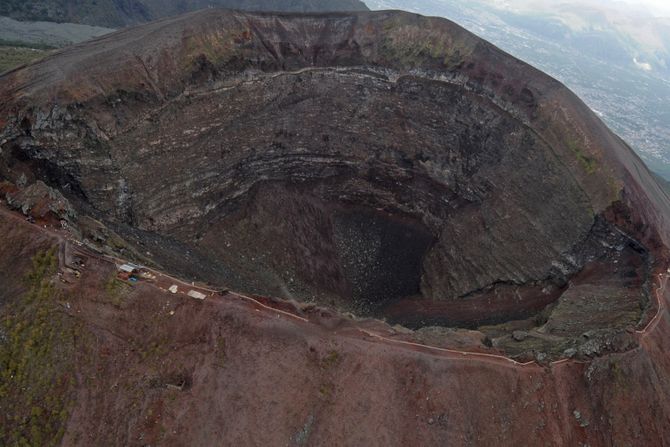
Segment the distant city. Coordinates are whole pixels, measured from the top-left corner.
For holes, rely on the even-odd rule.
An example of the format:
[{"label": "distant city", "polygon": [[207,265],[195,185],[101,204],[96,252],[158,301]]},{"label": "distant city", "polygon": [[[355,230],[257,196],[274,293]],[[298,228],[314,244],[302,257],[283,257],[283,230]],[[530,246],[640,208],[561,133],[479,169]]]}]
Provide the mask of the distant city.
[{"label": "distant city", "polygon": [[[670,29],[670,20],[641,15],[630,23],[620,19],[626,10],[608,11],[602,10],[602,2],[571,4],[562,2],[560,10],[535,10],[531,12],[521,9],[510,10],[502,9],[499,2],[446,0],[366,0],[371,9],[404,9],[426,15],[443,16],[456,22],[515,56],[544,71],[567,85],[583,100],[620,136],[635,150],[653,171],[670,181],[670,72],[665,64],[668,54],[665,39]],[[638,37],[634,28],[638,23],[654,35]],[[576,24],[575,16],[587,23]],[[619,8],[630,7],[620,3]]]}]

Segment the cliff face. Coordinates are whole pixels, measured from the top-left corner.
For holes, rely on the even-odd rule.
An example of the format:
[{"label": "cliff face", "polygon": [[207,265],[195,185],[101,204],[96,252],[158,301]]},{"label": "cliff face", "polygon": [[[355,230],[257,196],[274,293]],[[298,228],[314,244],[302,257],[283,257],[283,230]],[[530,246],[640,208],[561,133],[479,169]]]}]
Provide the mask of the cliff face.
[{"label": "cliff face", "polygon": [[[202,278],[262,292],[296,297],[357,298],[360,310],[375,311],[397,298],[451,300],[492,292],[510,301],[520,289],[533,288],[526,304],[537,309],[554,300],[569,278],[593,259],[608,255],[607,250],[585,249],[585,240],[601,237],[593,233],[596,219],[618,203],[635,210],[628,237],[658,244],[666,202],[655,197],[657,185],[636,157],[561,85],[447,21],[397,12],[295,16],[205,11],[124,31],[63,51],[41,62],[9,74],[1,81],[4,174],[10,178],[23,170],[67,191],[76,200],[113,225],[150,233],[191,246],[202,263],[224,267],[196,269]],[[400,248],[385,234],[407,234]],[[189,273],[186,260],[175,261],[175,268]],[[513,308],[508,316],[523,315]]]}]

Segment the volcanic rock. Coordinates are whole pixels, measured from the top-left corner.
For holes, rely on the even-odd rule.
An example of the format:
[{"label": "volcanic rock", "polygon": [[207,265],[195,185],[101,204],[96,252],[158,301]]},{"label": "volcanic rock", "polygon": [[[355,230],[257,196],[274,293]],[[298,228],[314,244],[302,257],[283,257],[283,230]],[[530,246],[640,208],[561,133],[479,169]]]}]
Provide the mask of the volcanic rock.
[{"label": "volcanic rock", "polygon": [[[210,10],[124,30],[59,52],[0,78],[0,175],[10,181],[42,182],[65,196],[90,228],[82,232],[122,257],[138,257],[187,283],[204,282],[243,293],[211,295],[196,303],[166,290],[174,283],[130,285],[117,281],[115,264],[87,246],[77,254],[88,258],[78,283],[63,277],[56,299],[45,300],[58,324],[31,331],[36,337],[54,328],[67,328],[61,352],[18,342],[1,346],[15,357],[34,354],[49,361],[11,363],[55,368],[30,368],[15,377],[25,384],[33,373],[52,378],[73,402],[63,439],[67,445],[197,444],[278,445],[299,441],[307,444],[502,445],[656,445],[668,436],[666,389],[670,386],[666,281],[669,198],[637,156],[564,86],[448,21],[398,12],[294,15]],[[10,286],[2,312],[34,321],[35,291],[50,291],[55,254],[44,246],[65,243],[2,209],[0,256],[2,280]],[[0,422],[29,420],[32,408],[16,386],[0,408]],[[25,291],[26,252],[46,266],[31,276],[39,287]],[[575,430],[574,407],[588,425]],[[19,336],[29,326],[22,321],[12,328]],[[413,330],[395,330],[380,318]],[[439,413],[436,424],[417,424]],[[188,390],[167,388],[183,381]]]},{"label": "volcanic rock", "polygon": [[55,219],[57,222],[62,220],[71,223],[75,222],[77,218],[76,212],[68,201],[61,192],[48,186],[40,180],[30,185],[18,188],[8,183],[0,184],[0,191],[6,190],[5,199],[9,207],[15,209],[19,210],[25,215],[35,219]]},{"label": "volcanic rock", "polygon": [[512,335],[515,341],[521,341],[525,340],[528,336],[528,333],[524,331],[514,331]]},{"label": "volcanic rock", "polygon": [[[1,84],[2,173],[13,180],[25,169],[68,194],[73,202],[137,244],[146,245],[158,262],[182,274],[256,293],[319,301],[412,326],[434,324],[475,325],[531,316],[560,297],[572,277],[589,265],[595,274],[571,284],[568,293],[583,297],[580,287],[610,285],[610,294],[620,296],[622,317],[612,324],[630,324],[637,316],[628,310],[649,301],[642,287],[651,268],[648,251],[664,243],[666,199],[640,160],[562,85],[445,20],[397,12],[299,15],[206,11],[122,31],[70,49],[4,77]],[[631,265],[631,277],[622,278],[624,266]]]}]

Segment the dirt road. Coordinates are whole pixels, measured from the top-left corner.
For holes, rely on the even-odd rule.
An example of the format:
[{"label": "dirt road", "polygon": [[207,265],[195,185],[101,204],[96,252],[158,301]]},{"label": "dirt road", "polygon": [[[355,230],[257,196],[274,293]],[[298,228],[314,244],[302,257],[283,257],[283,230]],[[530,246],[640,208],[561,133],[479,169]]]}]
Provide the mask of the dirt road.
[{"label": "dirt road", "polygon": [[[226,299],[235,298],[248,302],[258,311],[262,310],[294,320],[303,324],[312,324],[309,319],[263,303],[256,299],[240,293],[229,291],[223,294],[216,290],[203,286],[187,282],[160,271],[146,267],[144,268],[156,276],[155,280],[145,281],[149,285],[157,288],[166,293],[172,293],[167,289],[172,285],[178,285],[178,290],[176,294],[188,299],[195,299],[188,295],[188,291],[195,291],[206,295],[206,299]],[[399,339],[386,337],[376,332],[362,328],[357,328],[357,332],[378,342],[387,343],[415,350],[428,351],[452,360],[485,362],[507,367],[524,368],[537,368],[541,367],[536,361],[519,362],[504,355],[451,349],[438,347]],[[124,264],[129,261],[117,257],[106,255],[101,255],[85,248],[75,241],[70,234],[61,229],[52,228],[42,225],[28,223],[22,215],[0,206],[0,215],[12,219],[22,225],[30,225],[38,231],[45,232],[54,237],[59,243],[58,257],[61,269],[69,268],[68,261],[74,253],[84,257],[92,257],[100,260],[118,265]],[[655,330],[662,314],[665,310],[663,294],[667,285],[669,273],[658,274],[658,285],[653,293],[657,302],[656,313],[644,329],[635,332],[641,340]],[[583,361],[572,359],[562,359],[549,364],[553,366],[566,363],[584,363]]]}]

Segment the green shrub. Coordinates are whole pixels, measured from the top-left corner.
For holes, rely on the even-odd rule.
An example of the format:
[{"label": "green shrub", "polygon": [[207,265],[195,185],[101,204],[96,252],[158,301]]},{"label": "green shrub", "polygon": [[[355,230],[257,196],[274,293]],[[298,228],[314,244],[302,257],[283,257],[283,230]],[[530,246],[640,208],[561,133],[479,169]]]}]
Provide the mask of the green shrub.
[{"label": "green shrub", "polygon": [[4,335],[0,344],[0,445],[12,446],[17,445],[43,446],[58,445],[63,435],[65,424],[68,418],[69,397],[72,373],[71,367],[74,354],[74,341],[75,327],[68,317],[58,310],[58,292],[53,282],[57,267],[56,250],[52,249],[33,256],[31,270],[24,278],[29,291],[3,309],[0,324],[0,333]]}]

